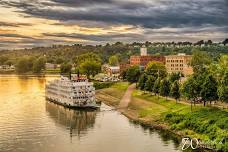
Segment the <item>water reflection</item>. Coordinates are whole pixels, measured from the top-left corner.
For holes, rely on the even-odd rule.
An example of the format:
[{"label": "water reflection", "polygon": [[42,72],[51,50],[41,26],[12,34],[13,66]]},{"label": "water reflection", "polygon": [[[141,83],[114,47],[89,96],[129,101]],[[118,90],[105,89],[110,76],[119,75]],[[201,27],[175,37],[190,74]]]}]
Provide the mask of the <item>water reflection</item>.
[{"label": "water reflection", "polygon": [[[134,152],[160,152],[174,152],[178,151],[176,147],[176,142],[170,141],[171,136],[162,131],[152,130],[133,123],[129,123],[129,120],[118,112],[114,111],[110,111],[112,108],[102,104],[100,112],[90,111],[85,111],[71,110],[46,101],[45,98],[45,82],[58,78],[55,76],[47,76],[43,77],[29,76],[5,75],[0,75],[0,152],[82,152],[121,152],[125,151]],[[166,139],[170,142],[165,143]]]},{"label": "water reflection", "polygon": [[46,101],[46,111],[48,112],[55,122],[56,123],[69,130],[70,136],[78,136],[85,135],[88,129],[93,127],[95,123],[96,113],[96,111],[75,110],[74,110],[60,106],[51,102]]},{"label": "water reflection", "polygon": [[180,145],[181,137],[178,136],[171,132],[166,130],[153,128],[150,126],[139,124],[138,122],[132,121],[130,119],[130,122],[136,126],[141,126],[144,131],[145,133],[145,131],[149,131],[149,132],[151,135],[156,134],[158,134],[160,139],[163,141],[164,146],[168,146],[170,143],[174,144],[175,148],[176,149],[180,149]]}]

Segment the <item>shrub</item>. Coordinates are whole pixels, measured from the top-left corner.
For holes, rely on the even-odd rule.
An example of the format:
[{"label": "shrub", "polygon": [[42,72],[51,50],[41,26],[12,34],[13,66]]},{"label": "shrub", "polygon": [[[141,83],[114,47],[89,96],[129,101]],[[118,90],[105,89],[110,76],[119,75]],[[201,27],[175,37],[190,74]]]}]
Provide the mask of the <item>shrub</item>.
[{"label": "shrub", "polygon": [[94,82],[94,86],[96,90],[110,87],[115,83],[113,82]]}]

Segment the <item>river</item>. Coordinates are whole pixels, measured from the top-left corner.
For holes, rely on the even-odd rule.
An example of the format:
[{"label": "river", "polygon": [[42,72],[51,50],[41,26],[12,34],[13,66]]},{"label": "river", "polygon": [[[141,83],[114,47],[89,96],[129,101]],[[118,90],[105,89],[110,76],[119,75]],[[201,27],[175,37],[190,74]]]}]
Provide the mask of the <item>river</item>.
[{"label": "river", "polygon": [[146,128],[134,123],[117,111],[110,111],[111,107],[102,104],[100,111],[88,111],[70,110],[61,106],[51,103],[45,100],[45,83],[56,78],[56,76],[48,76],[44,77],[30,76],[4,75],[0,75],[0,151],[3,152],[172,152],[179,151],[179,144],[178,140],[167,132]]}]

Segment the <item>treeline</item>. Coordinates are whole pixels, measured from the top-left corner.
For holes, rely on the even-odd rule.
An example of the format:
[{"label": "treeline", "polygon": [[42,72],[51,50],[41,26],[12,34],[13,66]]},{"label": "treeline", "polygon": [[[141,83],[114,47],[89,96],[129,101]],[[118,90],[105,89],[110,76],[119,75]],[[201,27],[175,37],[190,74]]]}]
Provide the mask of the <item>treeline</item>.
[{"label": "treeline", "polygon": [[36,58],[34,57],[23,57],[21,58],[17,61],[15,65],[16,69],[17,72],[20,73],[25,73],[30,72],[37,73],[41,73],[41,71],[45,69],[45,67],[46,59],[43,57]]},{"label": "treeline", "polygon": [[194,73],[192,76],[188,77],[182,84],[180,80],[183,74],[177,73],[168,74],[164,65],[158,62],[150,62],[145,70],[141,71],[138,66],[131,67],[122,73],[122,77],[128,81],[132,83],[136,82],[138,88],[144,91],[150,92],[154,94],[154,95],[158,95],[166,97],[172,97],[178,101],[182,97],[186,98],[192,102],[190,103],[203,102],[205,107],[206,102],[210,102],[219,100],[223,102],[228,102],[228,55],[222,55],[218,61],[213,61],[209,55],[205,52],[199,51],[194,51],[191,66],[193,67]]},{"label": "treeline", "polygon": [[[61,64],[59,71],[62,74],[77,73],[83,74],[87,76],[89,79],[92,75],[93,77],[101,71],[101,59],[99,56],[99,55],[92,53],[87,53],[74,57],[72,63],[65,61]],[[26,56],[19,59],[15,64],[16,72],[21,73],[26,73],[31,72],[36,73],[40,73],[44,72],[45,68],[45,65],[47,61],[47,57],[37,57],[39,58],[34,57],[30,57]]]},{"label": "treeline", "polygon": [[[110,56],[116,55],[120,57],[120,62],[127,62],[130,56],[133,55],[139,54],[139,48],[145,45],[148,49],[149,54],[166,55],[181,53],[191,54],[195,50],[206,51],[212,57],[216,59],[220,57],[218,55],[228,53],[228,46],[226,46],[228,39],[226,39],[220,44],[216,44],[211,41],[201,41],[194,43],[198,45],[194,45],[189,42],[168,42],[164,43],[160,42],[156,42],[152,43],[153,42],[138,43],[136,42],[128,44],[125,44],[121,42],[117,42],[113,44],[99,45],[94,46],[90,45],[83,45],[79,44],[71,45],[54,45],[51,47],[38,47],[30,49],[12,50],[5,50],[0,51],[0,64],[9,64],[7,65],[15,64],[20,58],[24,56],[35,57],[41,57],[45,56],[48,63],[52,63],[61,64],[65,62],[69,62],[73,63],[76,56],[87,53],[92,52],[100,56],[102,63],[107,63]],[[199,46],[203,44],[206,46]],[[226,45],[220,45],[224,43]]]}]

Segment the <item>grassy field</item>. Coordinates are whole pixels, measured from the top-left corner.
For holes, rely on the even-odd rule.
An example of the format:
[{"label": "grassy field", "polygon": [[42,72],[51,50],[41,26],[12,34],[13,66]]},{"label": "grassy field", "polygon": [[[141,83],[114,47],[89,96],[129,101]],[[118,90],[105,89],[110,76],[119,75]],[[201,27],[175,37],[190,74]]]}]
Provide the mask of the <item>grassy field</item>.
[{"label": "grassy field", "polygon": [[49,74],[60,74],[60,68],[55,68],[57,69],[46,69],[44,72],[44,73]]},{"label": "grassy field", "polygon": [[167,100],[164,98],[158,98],[158,96],[153,96],[149,94],[144,94],[142,91],[136,90],[133,93],[132,101],[129,107],[137,113],[138,118],[147,121],[151,121],[165,124],[169,126],[171,130],[175,130],[181,132],[185,135],[194,138],[202,139],[204,141],[213,141],[218,149],[222,149],[224,151],[228,151],[228,139],[223,141],[223,145],[218,143],[223,139],[228,138],[228,114],[227,110],[221,110],[216,108],[199,106],[194,106],[192,112],[190,104],[178,103],[176,105],[176,102],[172,100]]},{"label": "grassy field", "polygon": [[119,82],[114,84],[108,88],[102,89],[96,91],[96,95],[97,99],[102,101],[109,105],[114,106],[118,105],[120,101],[120,100],[124,94],[127,89],[129,85],[129,83],[127,82]]}]

